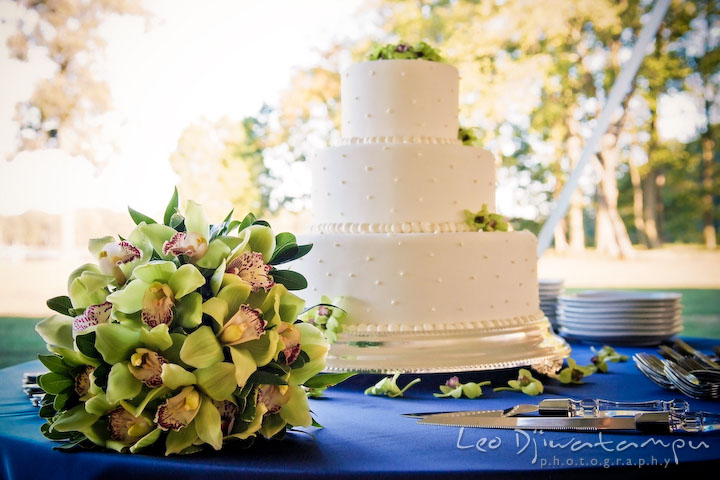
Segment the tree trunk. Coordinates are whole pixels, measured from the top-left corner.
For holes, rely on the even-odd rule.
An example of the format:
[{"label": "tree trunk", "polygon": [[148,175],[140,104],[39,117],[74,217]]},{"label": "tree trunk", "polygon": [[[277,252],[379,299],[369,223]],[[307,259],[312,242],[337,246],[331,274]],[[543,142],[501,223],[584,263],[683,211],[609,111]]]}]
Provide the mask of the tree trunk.
[{"label": "tree trunk", "polygon": [[[568,218],[570,246],[569,247],[572,252],[579,253],[585,251],[585,234],[583,212],[583,202],[581,190],[578,188],[572,193]],[[571,136],[566,143],[567,153],[570,161],[571,171],[575,168],[580,159],[581,153],[581,139],[576,136]]]},{"label": "tree trunk", "polygon": [[658,171],[654,170],[650,170],[643,182],[644,214],[644,231],[648,244],[648,248],[658,248],[662,245],[659,234],[657,218],[658,212],[658,201],[659,193],[657,183]]},{"label": "tree trunk", "polygon": [[645,227],[643,206],[644,202],[641,175],[638,167],[633,160],[631,156],[628,161],[630,175],[633,191],[633,211],[634,223],[638,237],[638,242],[643,244],[649,247],[649,243],[645,232]]},{"label": "tree trunk", "polygon": [[554,230],[554,248],[557,253],[561,253],[565,252],[568,248],[568,244],[566,236],[566,223],[563,218],[556,226]]},{"label": "tree trunk", "polygon": [[609,132],[602,138],[601,153],[602,166],[601,179],[598,190],[598,209],[596,233],[598,251],[616,257],[623,257],[628,258],[634,256],[634,250],[625,226],[618,211],[618,192],[616,172],[619,159],[619,152],[616,147],[617,141],[617,136]]},{"label": "tree trunk", "polygon": [[711,126],[708,120],[707,130],[702,136],[701,142],[702,148],[702,188],[703,192],[701,201],[702,203],[704,228],[703,233],[705,244],[707,248],[712,249],[716,248],[717,244],[715,227],[714,222],[715,218],[714,211],[713,191],[714,175],[714,167],[713,163],[715,142],[712,136]]}]

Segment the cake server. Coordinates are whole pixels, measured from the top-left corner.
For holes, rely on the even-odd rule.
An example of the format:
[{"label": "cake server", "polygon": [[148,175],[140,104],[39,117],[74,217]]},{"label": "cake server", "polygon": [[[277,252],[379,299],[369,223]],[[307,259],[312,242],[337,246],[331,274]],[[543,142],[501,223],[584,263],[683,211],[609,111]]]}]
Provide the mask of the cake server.
[{"label": "cake server", "polygon": [[553,417],[543,416],[521,417],[473,417],[469,416],[461,417],[429,418],[421,419],[417,424],[428,425],[497,429],[548,430],[590,432],[610,430],[634,430],[651,433],[702,433],[720,431],[720,414],[705,412],[687,412],[683,413],[667,412],[646,412],[630,416],[608,417]]},{"label": "cake server", "polygon": [[599,399],[592,399],[576,400],[565,398],[563,399],[546,399],[537,404],[521,404],[502,410],[484,410],[466,411],[413,413],[403,414],[403,416],[418,418],[431,418],[440,416],[461,417],[469,416],[490,417],[511,417],[536,412],[544,416],[569,417],[603,417],[630,416],[644,412],[657,412],[670,411],[683,413],[689,410],[689,405],[686,401],[677,399],[668,401],[658,400],[639,402],[618,402]]}]

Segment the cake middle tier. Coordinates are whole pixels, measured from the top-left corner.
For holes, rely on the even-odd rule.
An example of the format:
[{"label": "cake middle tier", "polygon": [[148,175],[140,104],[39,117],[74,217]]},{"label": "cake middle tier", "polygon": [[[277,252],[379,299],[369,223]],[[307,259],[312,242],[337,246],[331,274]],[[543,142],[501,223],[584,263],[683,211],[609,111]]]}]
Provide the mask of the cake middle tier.
[{"label": "cake middle tier", "polygon": [[396,143],[398,144],[369,144],[336,146],[323,150],[311,161],[313,184],[311,193],[314,229],[324,231],[338,230],[337,226],[348,225],[358,226],[358,231],[393,231],[398,232],[455,231],[464,229],[463,209],[478,210],[486,203],[491,212],[495,210],[495,174],[494,157],[490,152],[476,147],[457,145]]},{"label": "cake middle tier", "polygon": [[344,304],[349,315],[349,330],[372,332],[395,332],[434,331],[450,329],[488,328],[522,324],[543,315],[539,308],[537,274],[536,237],[528,231],[511,232],[468,232],[425,234],[311,234],[302,236],[300,241],[314,244],[311,252],[291,266],[304,275],[312,287],[305,295],[310,306],[321,301],[321,295],[345,297]]}]

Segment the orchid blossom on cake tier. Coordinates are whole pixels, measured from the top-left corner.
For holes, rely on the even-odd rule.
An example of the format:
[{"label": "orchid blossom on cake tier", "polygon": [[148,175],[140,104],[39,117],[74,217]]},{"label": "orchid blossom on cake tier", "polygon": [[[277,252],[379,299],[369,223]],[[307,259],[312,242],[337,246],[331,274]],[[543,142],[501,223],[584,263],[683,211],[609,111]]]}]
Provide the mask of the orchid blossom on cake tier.
[{"label": "orchid blossom on cake tier", "polygon": [[90,240],[89,249],[98,262],[81,266],[68,279],[68,295],[50,299],[47,305],[58,313],[36,325],[51,354],[39,357],[50,372],[39,377],[38,383],[46,392],[39,415],[48,420],[41,430],[49,438],[66,442],[63,448],[97,446],[124,452],[158,449],[168,454],[197,452],[207,444],[218,451],[225,442],[251,443],[255,437],[277,437],[294,428],[316,425],[309,409],[306,390],[338,383],[338,378],[318,374],[324,369],[329,345],[321,331],[310,323],[298,320],[306,303],[291,291],[307,287],[303,275],[279,267],[308,253],[312,245],[299,245],[294,235],[286,232],[275,235],[269,225],[249,214],[242,221],[232,220],[232,212],[220,224],[210,225],[201,206],[190,200],[181,215],[176,190],[160,223],[130,208],[130,213],[137,226],[126,238],[107,237]]}]

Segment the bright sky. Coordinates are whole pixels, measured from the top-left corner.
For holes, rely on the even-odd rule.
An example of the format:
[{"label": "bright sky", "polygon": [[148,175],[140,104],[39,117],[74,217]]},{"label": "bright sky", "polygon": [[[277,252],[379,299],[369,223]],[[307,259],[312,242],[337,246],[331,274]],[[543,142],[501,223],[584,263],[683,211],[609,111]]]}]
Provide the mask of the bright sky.
[{"label": "bright sky", "polygon": [[[101,30],[108,41],[102,73],[109,81],[116,112],[107,122],[113,142],[120,148],[99,176],[84,159],[71,158],[59,151],[46,151],[21,154],[11,163],[0,160],[0,215],[18,214],[33,209],[55,213],[79,207],[102,207],[123,212],[128,204],[152,215],[162,209],[177,181],[168,161],[184,128],[204,117],[212,121],[224,116],[239,118],[255,114],[263,103],[274,104],[280,92],[287,86],[294,69],[313,64],[319,50],[333,39],[360,36],[363,26],[356,14],[363,0],[210,0],[201,2],[186,0],[155,0],[145,3],[156,17],[148,30],[143,19],[128,17],[112,18]],[[15,104],[31,94],[35,81],[52,72],[53,65],[45,59],[42,51],[31,51],[31,61],[26,63],[9,59],[5,43],[14,30],[14,22],[0,25],[0,155],[8,152],[14,145],[16,130],[13,120]],[[699,113],[687,95],[679,94],[671,98],[661,99],[660,135],[685,140],[695,134]],[[501,212],[508,214],[517,204],[518,180],[499,175],[498,203]],[[0,0],[0,18],[15,18],[21,10],[12,0]],[[536,212],[512,212],[533,217]]]},{"label": "bright sky", "polygon": [[[101,72],[108,78],[117,114],[111,118],[112,138],[121,150],[98,177],[83,159],[72,159],[57,151],[22,154],[10,163],[0,160],[0,215],[17,214],[30,209],[56,212],[81,206],[103,207],[121,211],[130,203],[136,208],[150,212],[162,209],[177,179],[168,162],[169,154],[175,150],[180,133],[186,126],[204,117],[212,121],[224,116],[238,118],[255,114],[264,102],[273,104],[296,68],[312,65],[318,50],[335,38],[358,35],[359,23],[353,19],[361,0],[255,0],[222,0],[202,1],[156,0],[144,3],[156,17],[147,31],[144,20],[130,17],[113,18],[104,25],[102,31],[107,40],[105,71]],[[29,63],[10,60],[5,45],[7,36],[13,33],[14,23],[0,25],[0,153],[6,153],[13,145],[16,126],[12,120],[16,102],[30,95],[34,82],[53,71],[41,52],[33,52]],[[13,1],[0,0],[0,17],[15,17],[18,11]]]}]

